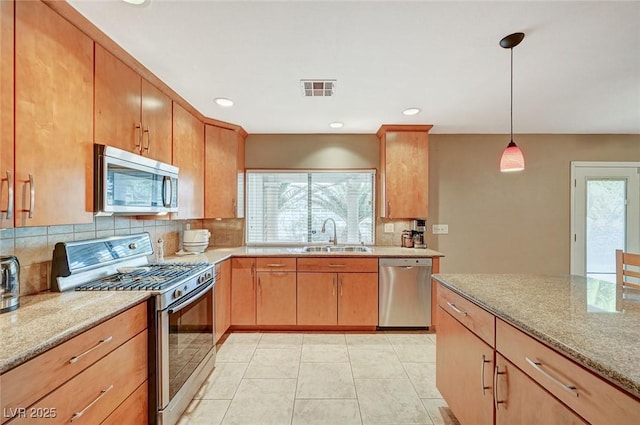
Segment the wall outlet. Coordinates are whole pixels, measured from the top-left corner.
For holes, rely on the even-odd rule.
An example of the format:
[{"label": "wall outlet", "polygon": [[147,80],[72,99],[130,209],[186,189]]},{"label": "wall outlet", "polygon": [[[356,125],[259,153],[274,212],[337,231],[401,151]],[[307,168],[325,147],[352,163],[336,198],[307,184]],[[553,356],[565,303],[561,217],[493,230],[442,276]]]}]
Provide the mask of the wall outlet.
[{"label": "wall outlet", "polygon": [[385,223],[384,228],[384,232],[387,233],[393,233],[394,231],[394,224],[392,223]]},{"label": "wall outlet", "polygon": [[435,224],[433,225],[432,226],[432,233],[435,234],[448,234],[448,225],[446,224]]}]

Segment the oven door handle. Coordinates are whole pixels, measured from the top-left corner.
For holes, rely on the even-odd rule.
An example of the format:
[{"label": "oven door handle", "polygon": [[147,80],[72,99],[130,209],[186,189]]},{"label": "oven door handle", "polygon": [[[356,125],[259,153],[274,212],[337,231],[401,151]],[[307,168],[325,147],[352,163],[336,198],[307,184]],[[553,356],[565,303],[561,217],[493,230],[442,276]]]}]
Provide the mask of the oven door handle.
[{"label": "oven door handle", "polygon": [[215,283],[215,280],[212,280],[206,287],[195,294],[184,301],[176,305],[170,306],[167,313],[171,314],[175,313],[197,301],[201,296],[214,287]]}]

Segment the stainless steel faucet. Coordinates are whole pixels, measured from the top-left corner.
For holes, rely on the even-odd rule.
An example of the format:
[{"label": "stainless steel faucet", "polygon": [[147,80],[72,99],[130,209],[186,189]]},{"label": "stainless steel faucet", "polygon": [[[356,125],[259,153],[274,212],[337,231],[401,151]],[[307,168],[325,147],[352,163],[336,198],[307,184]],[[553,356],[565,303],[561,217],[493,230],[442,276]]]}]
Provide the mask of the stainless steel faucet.
[{"label": "stainless steel faucet", "polygon": [[326,232],[326,223],[330,220],[333,224],[333,239],[329,238],[329,242],[334,244],[332,245],[337,245],[337,240],[336,225],[335,220],[331,218],[327,218],[323,223],[322,225],[321,232],[324,233]]}]

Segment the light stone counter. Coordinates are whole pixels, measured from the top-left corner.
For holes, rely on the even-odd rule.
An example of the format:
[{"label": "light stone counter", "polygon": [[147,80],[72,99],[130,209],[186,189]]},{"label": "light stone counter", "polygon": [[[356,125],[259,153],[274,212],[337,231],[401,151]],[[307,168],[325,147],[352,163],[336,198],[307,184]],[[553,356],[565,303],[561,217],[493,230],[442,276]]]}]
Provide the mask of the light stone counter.
[{"label": "light stone counter", "polygon": [[79,292],[71,291],[62,293],[56,292],[47,292],[36,295],[20,297],[20,308],[11,312],[0,314],[0,374],[79,334],[149,298],[149,292]]},{"label": "light stone counter", "polygon": [[206,262],[217,263],[232,257],[287,256],[293,256],[297,257],[306,256],[324,256],[387,257],[443,257],[445,254],[429,249],[423,249],[405,248],[385,246],[378,246],[370,247],[372,252],[304,252],[301,247],[250,247],[244,246],[235,248],[208,248],[205,253],[194,255],[172,256],[165,259],[168,262],[179,262],[183,261],[196,262]]},{"label": "light stone counter", "polygon": [[473,301],[487,310],[599,375],[640,398],[640,291],[627,290],[621,291],[613,283],[577,276],[512,275],[503,274],[440,274],[433,277],[445,286]]}]

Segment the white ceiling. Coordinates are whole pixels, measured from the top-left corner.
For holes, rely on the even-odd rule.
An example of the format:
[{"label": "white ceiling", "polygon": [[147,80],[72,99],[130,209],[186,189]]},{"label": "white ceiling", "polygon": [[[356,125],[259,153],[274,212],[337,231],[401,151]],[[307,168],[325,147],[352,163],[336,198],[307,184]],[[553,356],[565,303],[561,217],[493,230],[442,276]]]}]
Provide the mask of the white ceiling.
[{"label": "white ceiling", "polygon": [[[433,133],[509,133],[509,51],[499,46],[499,39],[513,32],[525,32],[525,39],[514,51],[514,133],[609,133],[640,134],[640,2],[586,1],[511,1],[439,1],[224,1],[151,0],[144,7],[135,7],[118,0],[72,0],[68,2],[206,116],[240,125],[250,133],[375,133],[381,124],[434,124]],[[337,79],[336,96],[328,98],[303,98],[299,79]],[[215,97],[233,98],[235,106],[225,109],[212,102]],[[402,109],[419,106],[423,112],[410,118],[401,114]],[[332,121],[343,121],[344,128],[336,130],[327,126]]]}]

